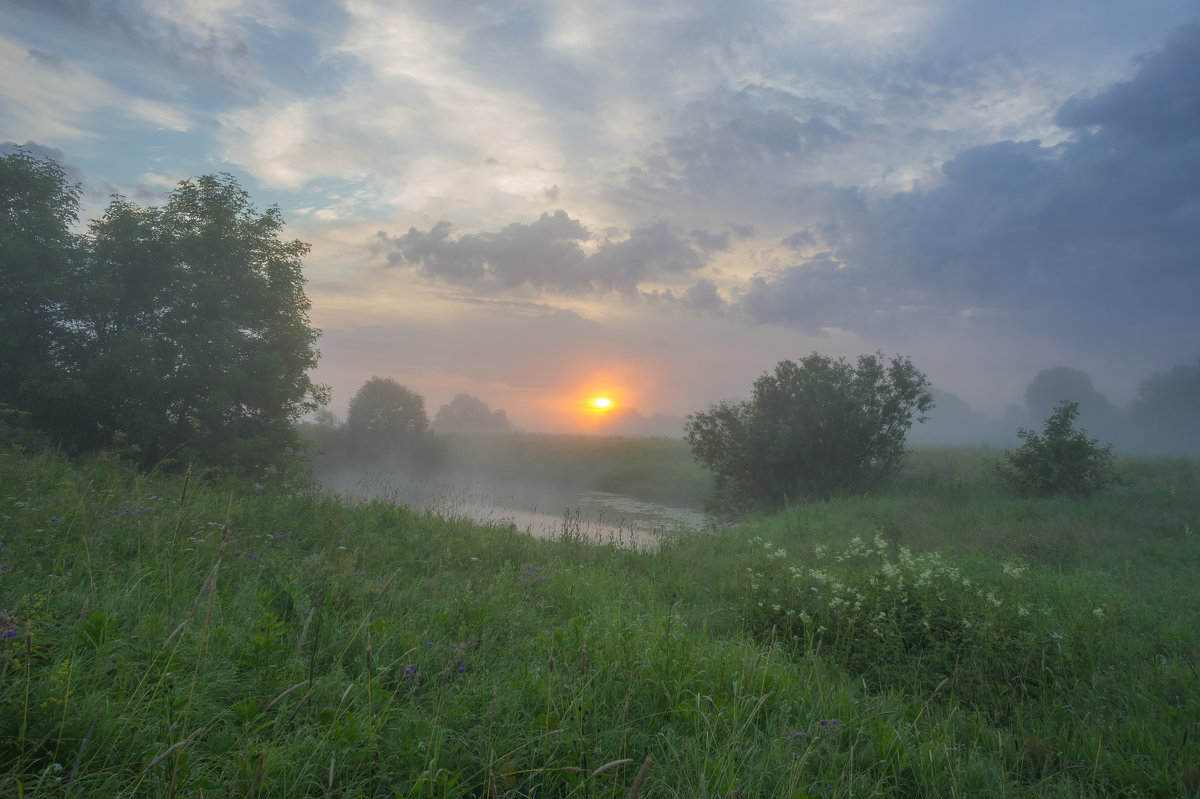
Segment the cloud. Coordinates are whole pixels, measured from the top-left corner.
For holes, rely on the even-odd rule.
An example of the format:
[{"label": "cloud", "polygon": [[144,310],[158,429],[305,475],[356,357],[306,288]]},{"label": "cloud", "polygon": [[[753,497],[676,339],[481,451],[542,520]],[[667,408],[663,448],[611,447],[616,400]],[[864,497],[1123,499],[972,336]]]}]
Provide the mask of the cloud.
[{"label": "cloud", "polygon": [[[1072,137],[1052,146],[1036,140],[1000,141],[969,148],[942,165],[940,186],[895,194],[874,202],[858,191],[842,192],[822,233],[831,252],[760,273],[739,296],[739,309],[755,322],[783,323],[805,330],[829,321],[875,332],[899,329],[906,308],[920,308],[922,324],[939,324],[972,311],[991,309],[1011,324],[1082,345],[1110,345],[1119,340],[1179,337],[1195,331],[1194,299],[1200,292],[1195,263],[1200,244],[1200,187],[1193,178],[1200,170],[1200,27],[1194,23],[1179,29],[1161,50],[1139,60],[1132,78],[1092,96],[1073,98],[1058,108],[1057,119]],[[787,241],[792,245],[812,245],[816,239],[807,227]]]},{"label": "cloud", "polygon": [[44,52],[34,48],[28,50],[28,58],[39,66],[50,69],[59,70],[65,69],[65,60],[61,54]]},{"label": "cloud", "polygon": [[[53,26],[86,31],[92,46],[102,46],[121,52],[125,58],[132,52],[156,64],[158,70],[144,70],[140,77],[147,82],[158,81],[163,70],[188,77],[190,81],[211,80],[237,92],[253,92],[257,70],[253,68],[248,43],[242,34],[244,22],[253,19],[260,25],[268,24],[274,15],[268,6],[260,2],[189,3],[166,6],[151,2],[116,3],[93,0],[18,0],[16,4],[53,22]],[[40,61],[61,66],[62,55],[40,51]]]},{"label": "cloud", "polygon": [[734,92],[720,87],[675,115],[673,131],[645,150],[639,162],[626,168],[623,181],[608,188],[611,200],[647,214],[666,207],[676,215],[691,214],[701,218],[733,209],[744,219],[770,220],[808,205],[811,192],[796,189],[821,180],[820,168],[825,159],[850,143],[858,123],[847,109],[789,91],[755,85]]},{"label": "cloud", "polygon": [[1119,138],[1176,147],[1200,138],[1200,20],[1180,27],[1172,34],[1164,48],[1137,59],[1138,71],[1132,79],[1115,84],[1097,95],[1072,97],[1057,111],[1056,122],[1064,128],[1082,130],[1095,126],[1102,127],[1105,138]]},{"label": "cloud", "polygon": [[726,302],[721,296],[716,286],[711,280],[701,279],[694,285],[686,290],[681,305],[690,310],[716,315],[724,314],[726,307]]},{"label": "cloud", "polygon": [[[657,278],[675,278],[693,273],[703,266],[707,257],[686,239],[677,235],[661,222],[632,230],[626,238],[597,237],[578,220],[570,218],[564,210],[544,214],[531,224],[513,223],[497,231],[453,236],[450,222],[440,222],[425,232],[412,228],[400,237],[379,233],[373,242],[376,253],[384,253],[390,266],[419,269],[420,275],[485,294],[526,290],[555,292],[569,295],[618,293],[636,297],[645,281]],[[697,230],[705,242],[719,241],[721,237]]]},{"label": "cloud", "polygon": [[868,290],[862,270],[845,267],[826,255],[803,264],[788,267],[768,277],[760,275],[753,277],[745,288],[738,292],[736,303],[739,311],[757,324],[782,324],[810,333],[818,333],[824,328],[834,326],[851,329],[861,329],[864,325],[863,315],[870,312]]}]

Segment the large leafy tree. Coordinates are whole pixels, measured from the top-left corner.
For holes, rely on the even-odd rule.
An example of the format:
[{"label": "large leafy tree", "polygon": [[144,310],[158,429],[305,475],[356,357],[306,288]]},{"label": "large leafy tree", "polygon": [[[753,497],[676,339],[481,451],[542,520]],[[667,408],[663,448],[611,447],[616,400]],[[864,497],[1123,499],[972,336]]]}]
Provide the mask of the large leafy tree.
[{"label": "large leafy tree", "polygon": [[0,156],[0,402],[30,410],[36,397],[58,394],[49,387],[58,380],[53,366],[58,359],[65,326],[64,297],[71,280],[77,240],[71,229],[78,216],[80,190],[68,181],[64,167],[52,160],[35,158],[28,150],[20,149]]},{"label": "large leafy tree", "polygon": [[367,459],[380,459],[424,452],[428,442],[429,421],[425,408],[424,398],[414,391],[390,378],[371,377],[356,393],[349,404],[345,429],[352,456]]},{"label": "large leafy tree", "polygon": [[1169,371],[1155,374],[1142,381],[1130,407],[1132,420],[1137,437],[1133,444],[1140,448],[1181,454],[1200,455],[1200,359],[1194,365],[1178,364]]},{"label": "large leafy tree", "polygon": [[117,196],[81,239],[67,232],[77,207],[78,190],[66,183],[60,165],[19,153],[0,162],[0,196],[4,197],[5,220],[0,230],[0,370],[8,370],[0,385],[21,387],[14,400],[68,444],[79,447],[118,443],[147,467],[195,462],[223,470],[259,475],[283,463],[302,445],[294,427],[299,416],[325,403],[328,389],[312,382],[308,372],[317,364],[316,331],[310,324],[301,263],[309,245],[283,237],[284,222],[277,206],[260,213],[232,175],[211,175],[180,182],[161,208],[142,208]]},{"label": "large leafy tree", "polygon": [[684,430],[696,458],[715,474],[714,509],[728,512],[778,507],[790,499],[825,499],[840,493],[868,491],[897,472],[905,452],[906,434],[914,420],[923,422],[934,403],[927,378],[906,359],[898,356],[886,362],[881,354],[861,356],[855,364],[814,353],[798,362],[783,361],[756,381],[749,402],[724,402],[688,417]]},{"label": "large leafy tree", "polygon": [[80,374],[96,388],[93,408],[100,424],[136,444],[145,463],[195,458],[239,472],[262,472],[300,443],[293,425],[299,416],[325,403],[328,390],[311,382],[309,370],[317,365],[316,330],[310,326],[301,264],[309,245],[282,237],[284,222],[277,206],[260,213],[232,176],[224,174],[180,182],[163,208],[140,209],[117,197],[102,218],[91,225],[85,290],[80,297]]}]

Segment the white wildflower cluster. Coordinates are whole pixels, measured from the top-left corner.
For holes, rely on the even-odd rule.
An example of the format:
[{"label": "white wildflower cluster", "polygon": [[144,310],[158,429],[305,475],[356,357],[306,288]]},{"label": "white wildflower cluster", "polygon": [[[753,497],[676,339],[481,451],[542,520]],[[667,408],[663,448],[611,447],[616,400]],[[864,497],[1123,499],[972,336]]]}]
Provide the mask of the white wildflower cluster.
[{"label": "white wildflower cluster", "polygon": [[[979,579],[977,584],[938,552],[914,553],[906,547],[891,544],[880,534],[868,539],[855,536],[839,551],[830,552],[825,546],[815,547],[809,562],[789,562],[784,548],[758,537],[750,539],[755,567],[748,570],[752,600],[746,605],[751,622],[762,629],[789,630],[799,640],[812,646],[818,638],[828,647],[862,653],[866,642],[871,640],[879,657],[899,657],[915,648],[959,646],[966,640],[983,641],[987,635],[1013,640],[1028,631],[1028,617],[1050,613],[1026,594],[1031,587],[1000,580],[1000,574]],[[1017,581],[1029,570],[1024,564],[1011,561],[1000,564],[1004,575]]]},{"label": "white wildflower cluster", "polygon": [[1025,565],[1009,561],[1002,563],[1002,567],[1004,574],[1015,579],[1019,579],[1026,573],[1027,569]]}]

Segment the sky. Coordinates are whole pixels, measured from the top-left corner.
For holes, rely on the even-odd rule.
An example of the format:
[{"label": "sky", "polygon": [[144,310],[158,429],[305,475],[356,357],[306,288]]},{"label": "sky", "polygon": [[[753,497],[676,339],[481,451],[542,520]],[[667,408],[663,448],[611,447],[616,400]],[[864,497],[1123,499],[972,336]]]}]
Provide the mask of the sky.
[{"label": "sky", "polygon": [[[278,204],[293,236],[313,245],[305,264],[312,323],[323,330],[316,379],[331,386],[336,414],[370,376],[391,377],[423,395],[431,415],[459,392],[477,396],[525,430],[588,432],[618,418],[652,432],[723,399],[746,398],[759,375],[813,352],[852,359],[865,352],[907,356],[941,390],[998,419],[1043,368],[1083,369],[1113,404],[1127,403],[1143,378],[1200,357],[1200,23],[1194,0],[792,0],[607,0],[603,3],[319,0],[0,0],[0,141],[58,158],[84,189],[83,220],[98,217],[114,193],[144,205],[160,205],[179,179],[231,172],[263,208]],[[597,395],[612,398],[611,416],[586,406]]]}]

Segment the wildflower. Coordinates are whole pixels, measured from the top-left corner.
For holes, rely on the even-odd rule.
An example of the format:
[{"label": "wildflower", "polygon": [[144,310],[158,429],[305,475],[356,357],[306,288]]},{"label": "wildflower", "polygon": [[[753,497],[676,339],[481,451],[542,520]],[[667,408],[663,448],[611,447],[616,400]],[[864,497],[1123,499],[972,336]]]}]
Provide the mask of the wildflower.
[{"label": "wildflower", "polygon": [[1092,612],[1095,617],[1100,618],[1104,618],[1104,612],[1102,608],[1096,607]]}]

